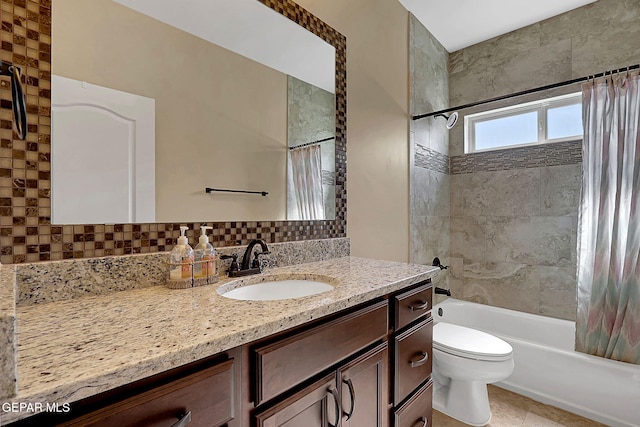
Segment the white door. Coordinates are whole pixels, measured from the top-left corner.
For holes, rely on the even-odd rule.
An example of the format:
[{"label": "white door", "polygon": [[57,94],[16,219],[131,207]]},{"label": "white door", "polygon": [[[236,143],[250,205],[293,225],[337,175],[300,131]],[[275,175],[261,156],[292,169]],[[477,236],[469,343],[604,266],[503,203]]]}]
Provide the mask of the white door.
[{"label": "white door", "polygon": [[155,222],[155,99],[148,98],[54,75],[52,79],[52,144],[51,148],[52,186],[52,224],[81,224],[136,223]]}]

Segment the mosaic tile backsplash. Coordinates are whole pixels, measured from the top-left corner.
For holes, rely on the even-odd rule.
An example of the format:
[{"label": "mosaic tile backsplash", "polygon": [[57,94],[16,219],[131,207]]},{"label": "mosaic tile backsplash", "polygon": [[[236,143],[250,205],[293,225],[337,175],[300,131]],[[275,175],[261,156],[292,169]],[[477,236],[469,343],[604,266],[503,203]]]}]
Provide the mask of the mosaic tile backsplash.
[{"label": "mosaic tile backsplash", "polygon": [[[1,22],[1,36],[0,59],[21,66],[27,101],[28,129],[26,141],[18,140],[13,130],[10,80],[3,78],[0,83],[0,262],[6,264],[170,251],[179,235],[179,225],[187,225],[191,231],[189,237],[202,223],[84,225],[59,226],[50,224],[51,206],[50,194],[51,100],[51,24],[52,0],[0,0]],[[346,38],[318,18],[290,0],[260,0],[264,4],[281,13],[336,47],[336,220],[312,221],[210,222],[205,224],[212,226],[212,244],[217,247],[247,244],[252,238],[262,238],[269,242],[283,242],[340,237],[346,236]]]}]

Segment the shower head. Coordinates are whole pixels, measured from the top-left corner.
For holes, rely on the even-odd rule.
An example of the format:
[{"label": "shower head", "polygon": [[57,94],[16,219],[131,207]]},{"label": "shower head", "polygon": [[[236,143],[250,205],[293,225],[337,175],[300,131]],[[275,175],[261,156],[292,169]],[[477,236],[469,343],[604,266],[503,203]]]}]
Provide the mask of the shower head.
[{"label": "shower head", "polygon": [[450,129],[454,127],[457,122],[458,118],[458,112],[453,112],[452,114],[448,116],[444,114],[438,114],[433,117],[443,117],[447,120],[446,127],[448,129]]}]

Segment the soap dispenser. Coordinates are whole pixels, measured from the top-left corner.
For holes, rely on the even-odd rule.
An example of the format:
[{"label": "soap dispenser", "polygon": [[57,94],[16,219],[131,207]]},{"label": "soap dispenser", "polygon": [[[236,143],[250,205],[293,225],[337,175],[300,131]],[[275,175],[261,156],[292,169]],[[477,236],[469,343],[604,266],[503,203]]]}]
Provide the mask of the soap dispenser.
[{"label": "soap dispenser", "polygon": [[209,226],[200,226],[201,232],[198,245],[194,249],[195,260],[194,263],[194,286],[197,286],[216,283],[218,281],[218,277],[216,273],[216,251],[209,241],[209,238],[206,233],[213,227]]},{"label": "soap dispenser", "polygon": [[189,246],[186,234],[188,227],[184,226],[180,226],[180,236],[170,255],[170,267],[169,278],[167,286],[171,288],[178,289],[188,288],[193,286],[193,276],[194,254],[193,249]]}]

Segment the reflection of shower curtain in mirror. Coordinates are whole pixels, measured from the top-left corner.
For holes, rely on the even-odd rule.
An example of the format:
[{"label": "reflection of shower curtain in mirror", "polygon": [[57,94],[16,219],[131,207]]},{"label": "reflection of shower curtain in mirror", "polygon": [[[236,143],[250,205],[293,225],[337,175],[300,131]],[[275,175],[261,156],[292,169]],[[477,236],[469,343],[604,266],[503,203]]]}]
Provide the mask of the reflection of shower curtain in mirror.
[{"label": "reflection of shower curtain in mirror", "polygon": [[291,165],[293,176],[293,183],[296,202],[300,217],[299,219],[308,220],[316,220],[325,219],[322,183],[321,152],[321,148],[319,144],[294,149],[290,151]]},{"label": "reflection of shower curtain in mirror", "polygon": [[616,360],[640,364],[640,122],[640,77],[636,71],[583,84],[583,119],[584,129],[583,152],[583,179],[578,234],[578,308],[576,326],[576,350]]}]

